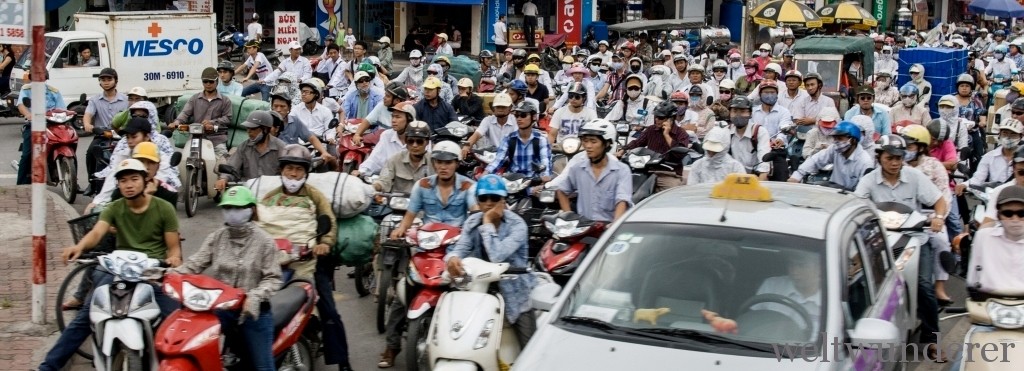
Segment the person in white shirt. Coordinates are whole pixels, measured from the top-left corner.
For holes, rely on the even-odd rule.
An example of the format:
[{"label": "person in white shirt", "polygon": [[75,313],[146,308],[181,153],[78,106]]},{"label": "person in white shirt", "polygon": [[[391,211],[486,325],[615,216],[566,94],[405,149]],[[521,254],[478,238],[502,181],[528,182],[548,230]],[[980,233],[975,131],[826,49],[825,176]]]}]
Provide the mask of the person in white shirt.
[{"label": "person in white shirt", "polygon": [[994,61],[990,62],[984,71],[986,76],[993,76],[993,79],[1000,76],[1004,78],[1010,78],[1012,75],[1012,70],[1016,68],[1016,64],[1012,59],[1006,58],[1008,50],[1007,46],[999,46],[994,49],[993,54]]},{"label": "person in white shirt", "polygon": [[354,49],[357,42],[357,40],[355,36],[352,28],[348,28],[346,32],[345,38],[345,42],[347,46],[348,49]]},{"label": "person in white shirt", "polygon": [[329,82],[333,76],[335,71],[344,62],[341,57],[341,48],[337,44],[331,43],[327,47],[323,53],[315,71],[321,78],[324,82]]},{"label": "person in white shirt", "polygon": [[523,30],[525,35],[527,35],[526,39],[528,48],[535,48],[535,42],[534,37],[537,24],[538,10],[537,6],[530,0],[526,0],[522,7],[522,11],[524,18]]},{"label": "person in white shirt", "polygon": [[289,49],[290,57],[282,60],[277,68],[277,71],[284,72],[292,72],[301,82],[312,77],[312,68],[309,60],[301,55],[302,49],[302,45],[297,41],[293,41],[289,43]]},{"label": "person in white shirt", "polygon": [[771,148],[770,142],[771,138],[767,130],[757,123],[752,123],[752,103],[746,96],[738,96],[733,98],[730,104],[730,121],[733,133],[729,147],[730,154],[737,160],[741,162],[748,173],[757,173],[760,180],[767,180],[771,163],[762,161]]},{"label": "person in white shirt", "polygon": [[411,102],[401,102],[389,108],[391,113],[392,127],[382,132],[378,141],[369,155],[351,175],[357,176],[378,174],[383,168],[387,160],[395,154],[400,152],[406,148],[405,139],[405,133],[409,125],[414,122],[426,125],[426,123],[421,121],[415,121],[416,117],[416,111]]},{"label": "person in white shirt", "polygon": [[[290,113],[307,127],[311,133],[318,135],[322,135],[327,138],[329,144],[333,144],[337,142],[336,130],[328,130],[328,126],[330,122],[335,116],[334,112],[319,103],[322,92],[319,80],[313,79],[300,82],[299,86],[302,104],[293,107]],[[328,146],[329,150],[333,149],[336,151],[337,146]],[[337,153],[332,153],[332,155],[337,155]]]},{"label": "person in white shirt", "polygon": [[453,50],[451,46],[448,42],[448,35],[445,33],[440,33],[437,35],[438,39],[438,45],[436,49],[436,54],[443,55],[452,55],[454,54]]},{"label": "person in white shirt", "polygon": [[498,55],[503,55],[508,46],[507,38],[508,30],[505,21],[506,16],[504,14],[500,14],[497,22],[493,24],[494,36],[493,41],[496,46],[496,51]]},{"label": "person in white shirt", "polygon": [[262,42],[263,28],[259,21],[259,16],[256,12],[252,16],[251,22],[247,26],[247,32],[248,30],[247,40],[254,41],[258,44]]},{"label": "person in white shirt", "polygon": [[561,143],[566,137],[577,137],[579,129],[583,124],[598,118],[595,110],[584,105],[584,101],[587,96],[587,92],[582,83],[577,82],[570,85],[567,90],[568,98],[568,104],[555,111],[550,121],[548,133],[549,142],[555,144]]},{"label": "person in white shirt", "polygon": [[751,121],[757,124],[764,126],[770,136],[774,137],[785,129],[794,125],[790,111],[784,107],[778,104],[779,97],[778,90],[775,84],[771,82],[766,82],[759,86],[760,90],[759,99],[761,104],[753,108]]},{"label": "person in white shirt", "polygon": [[643,97],[641,93],[644,89],[644,80],[637,75],[633,74],[626,77],[626,96],[621,100],[617,101],[613,107],[604,118],[612,122],[621,121],[626,121],[629,125],[641,127],[647,127],[653,125],[653,115],[647,113],[653,109],[658,103]]},{"label": "person in white shirt", "polygon": [[248,41],[245,46],[245,51],[248,56],[245,62],[234,69],[236,74],[247,68],[248,72],[241,82],[243,84],[256,75],[257,81],[243,88],[241,95],[246,97],[257,92],[261,92],[263,101],[269,101],[271,86],[261,82],[270,74],[272,67],[264,54],[258,51],[260,44],[256,41]]},{"label": "person in white shirt", "polygon": [[[591,73],[580,63],[574,63],[567,73],[572,79],[568,84],[577,83],[581,83],[586,92],[586,99],[585,106],[596,111],[596,90],[593,84],[593,80],[584,77]],[[553,114],[555,110],[562,107],[569,99],[569,89],[565,89],[563,93],[548,109],[548,115]]]},{"label": "person in white shirt", "polygon": [[609,66],[612,62],[612,58],[613,52],[609,50],[609,44],[607,40],[601,40],[598,44],[598,51],[591,56],[595,56],[601,59],[602,63]]},{"label": "person in white shirt", "polygon": [[786,89],[779,94],[778,99],[778,105],[784,107],[791,112],[793,112],[795,108],[795,102],[805,99],[809,94],[801,88],[803,77],[799,71],[795,70],[786,71],[784,82]]},{"label": "person in white shirt", "polygon": [[512,133],[517,131],[518,127],[514,119],[509,119],[513,102],[511,96],[505,93],[497,93],[494,98],[492,104],[492,115],[485,117],[476,130],[470,137],[463,146],[462,150],[465,157],[473,147],[482,148],[494,147],[495,149]]}]

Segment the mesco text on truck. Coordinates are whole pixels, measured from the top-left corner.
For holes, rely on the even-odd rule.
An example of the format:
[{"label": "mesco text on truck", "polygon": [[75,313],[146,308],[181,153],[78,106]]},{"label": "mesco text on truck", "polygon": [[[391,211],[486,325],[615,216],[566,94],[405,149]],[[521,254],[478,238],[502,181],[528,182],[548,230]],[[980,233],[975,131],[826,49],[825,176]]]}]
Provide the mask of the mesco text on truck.
[{"label": "mesco text on truck", "polygon": [[[113,12],[79,13],[74,16],[74,31],[52,32],[45,34],[45,47],[46,65],[50,75],[49,84],[59,89],[70,109],[85,109],[82,95],[91,96],[101,92],[97,78],[99,71],[108,66],[119,72],[118,90],[124,92],[136,86],[145,88],[150,99],[160,106],[165,106],[188,91],[201,90],[200,72],[207,67],[215,67],[217,62],[215,16],[207,13],[148,11],[144,12]],[[11,78],[11,91],[18,91],[24,82],[23,77],[31,62],[31,52],[28,48],[17,62]]]}]

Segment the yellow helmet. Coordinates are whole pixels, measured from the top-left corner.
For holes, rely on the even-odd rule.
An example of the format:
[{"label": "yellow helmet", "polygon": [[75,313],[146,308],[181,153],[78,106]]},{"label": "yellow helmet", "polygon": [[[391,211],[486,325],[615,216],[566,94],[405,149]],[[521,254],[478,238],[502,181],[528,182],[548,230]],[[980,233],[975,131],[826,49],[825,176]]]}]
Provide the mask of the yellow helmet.
[{"label": "yellow helmet", "polygon": [[907,140],[908,144],[913,143],[920,143],[928,146],[931,142],[931,135],[928,130],[924,126],[917,124],[913,124],[902,128],[900,131],[901,135]]},{"label": "yellow helmet", "polygon": [[135,146],[132,154],[132,158],[139,159],[146,159],[158,163],[160,162],[160,157],[157,145],[151,142],[142,142]]}]

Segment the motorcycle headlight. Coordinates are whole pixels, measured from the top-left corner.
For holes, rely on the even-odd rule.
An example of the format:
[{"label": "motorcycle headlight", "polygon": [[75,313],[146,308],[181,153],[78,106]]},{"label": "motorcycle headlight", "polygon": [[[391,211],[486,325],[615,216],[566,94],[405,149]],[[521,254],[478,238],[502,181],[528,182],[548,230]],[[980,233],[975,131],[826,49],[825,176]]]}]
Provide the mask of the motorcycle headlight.
[{"label": "motorcycle headlight", "polygon": [[486,322],[477,339],[474,344],[473,350],[482,348],[487,345],[493,329],[495,320],[491,319]]},{"label": "motorcycle headlight", "polygon": [[417,234],[418,245],[420,249],[425,250],[432,250],[438,248],[441,244],[446,233],[446,231],[436,231],[432,232],[424,231],[418,231]]},{"label": "motorcycle headlight", "polygon": [[989,301],[987,307],[987,311],[994,327],[1006,329],[1018,329],[1024,327],[1024,305],[1010,306],[995,302]]},{"label": "motorcycle headlight", "polygon": [[640,169],[644,168],[647,162],[651,159],[651,155],[646,155],[642,156],[638,155],[629,155],[628,158],[628,162],[631,168],[636,169]]},{"label": "motorcycle headlight", "polygon": [[577,153],[580,149],[581,143],[579,139],[575,137],[569,137],[564,139],[561,145],[564,153],[569,154],[573,154]]},{"label": "motorcycle headlight", "polygon": [[616,131],[619,133],[628,133],[629,131],[629,125],[625,123],[621,123],[616,125]]},{"label": "motorcycle headlight", "polygon": [[388,204],[391,209],[396,210],[407,210],[409,203],[409,199],[405,197],[393,197],[389,200]]},{"label": "motorcycle headlight", "polygon": [[468,134],[468,128],[464,126],[459,126],[457,127],[450,127],[449,130],[451,134],[458,137],[462,137]]},{"label": "motorcycle headlight", "polygon": [[479,153],[478,152],[477,157],[479,161],[485,164],[489,164],[493,162],[495,160],[496,156],[496,152],[488,151],[483,151]]},{"label": "motorcycle headlight", "polygon": [[186,281],[182,283],[184,297],[183,304],[188,308],[194,311],[206,311],[210,310],[212,305],[221,294],[224,291],[220,289],[205,289],[199,288]]},{"label": "motorcycle headlight", "polygon": [[509,194],[514,194],[519,192],[523,190],[527,185],[527,179],[523,178],[518,180],[510,181],[512,180],[505,180],[506,189]]},{"label": "motorcycle headlight", "polygon": [[126,281],[133,282],[138,282],[142,280],[141,278],[144,268],[143,264],[140,262],[138,263],[126,263],[121,265],[121,271],[119,275],[122,278]]},{"label": "motorcycle headlight", "polygon": [[203,134],[204,132],[204,128],[203,124],[199,123],[198,124],[194,123],[195,124],[189,124],[189,133],[192,134]]},{"label": "motorcycle headlight", "polygon": [[556,219],[554,222],[546,221],[545,226],[556,238],[567,238],[579,235],[586,232],[590,227],[578,227],[579,220],[568,221],[563,219]]},{"label": "motorcycle headlight", "polygon": [[554,203],[555,201],[555,191],[553,190],[542,190],[539,194],[538,198],[541,203]]},{"label": "motorcycle headlight", "polygon": [[913,256],[916,250],[917,246],[912,246],[905,249],[900,256],[896,257],[896,261],[895,266],[898,270],[902,271],[907,263]]}]

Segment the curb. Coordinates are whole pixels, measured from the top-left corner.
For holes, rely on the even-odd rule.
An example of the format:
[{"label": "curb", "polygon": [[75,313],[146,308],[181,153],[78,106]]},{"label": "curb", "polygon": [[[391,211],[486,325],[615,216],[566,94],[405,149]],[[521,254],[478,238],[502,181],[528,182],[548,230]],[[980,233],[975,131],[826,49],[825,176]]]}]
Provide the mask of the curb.
[{"label": "curb", "polygon": [[52,191],[48,189],[47,194],[52,201],[55,207],[59,208],[68,214],[73,219],[81,216],[78,212],[72,205],[68,203],[59,195]]}]

